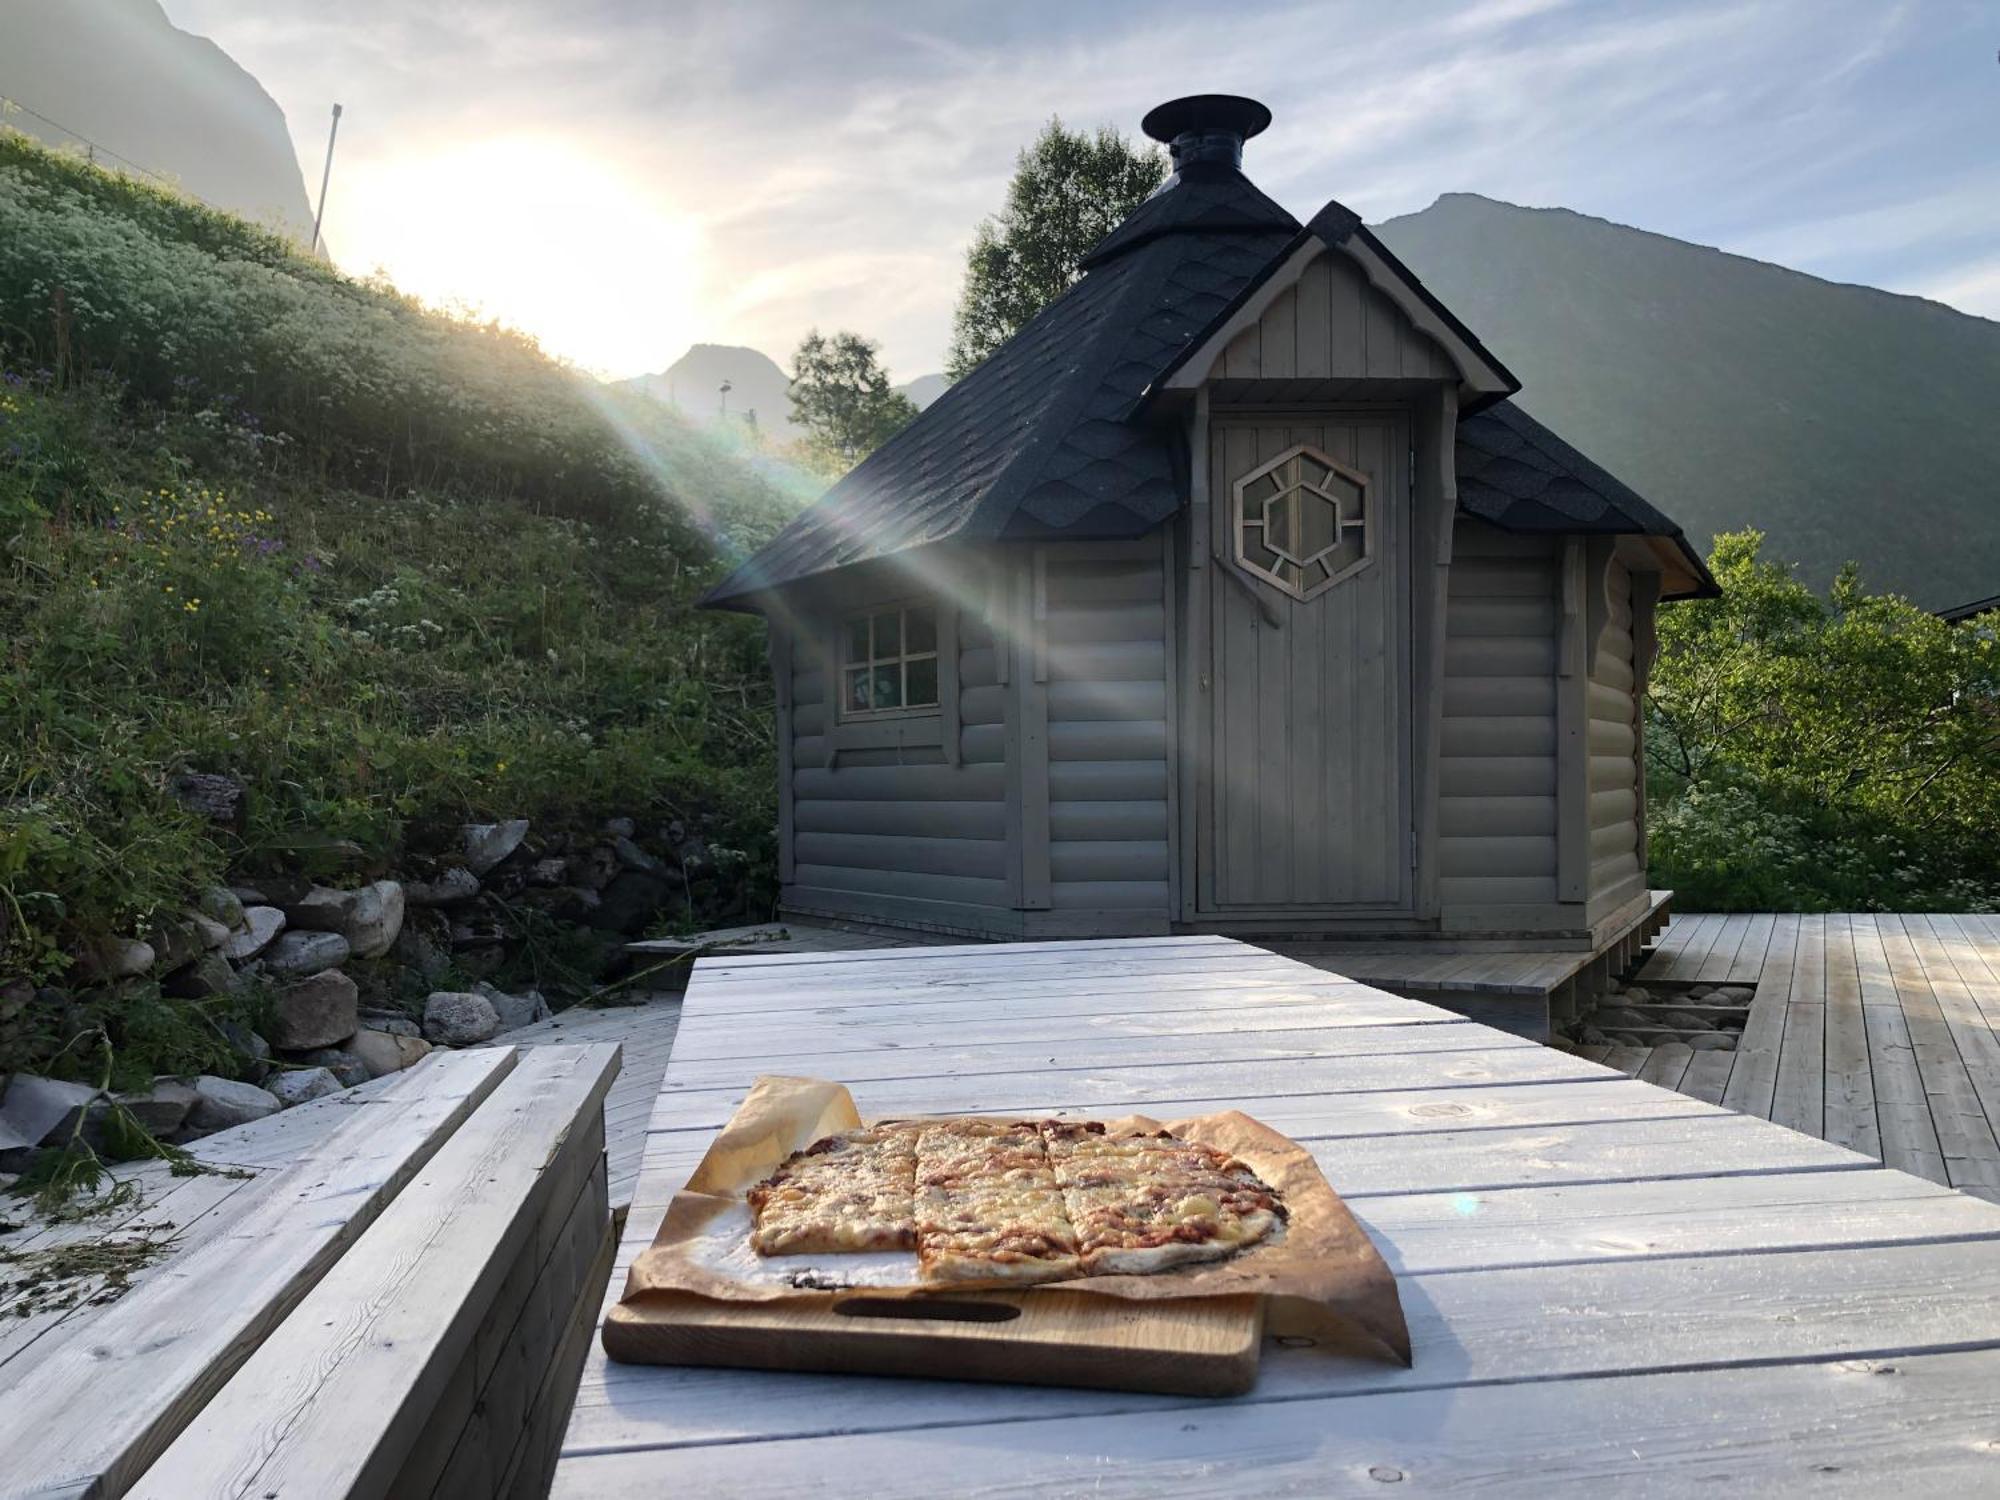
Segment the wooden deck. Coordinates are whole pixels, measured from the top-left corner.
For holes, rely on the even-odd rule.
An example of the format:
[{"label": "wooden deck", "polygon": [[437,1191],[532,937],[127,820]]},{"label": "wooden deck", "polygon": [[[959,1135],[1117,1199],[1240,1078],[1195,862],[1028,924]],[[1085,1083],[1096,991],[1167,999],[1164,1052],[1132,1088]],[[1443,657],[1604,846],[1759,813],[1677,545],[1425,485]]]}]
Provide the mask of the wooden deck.
[{"label": "wooden deck", "polygon": [[1634,980],[1645,986],[1732,982],[1756,987],[1748,1022],[1737,1051],[1691,1052],[1684,1045],[1586,1047],[1581,1055],[1688,1096],[1757,1116],[1879,1159],[1889,1166],[2000,1202],[2000,915],[1766,914],[1678,916]]},{"label": "wooden deck", "polygon": [[649,1242],[670,1196],[759,1071],[850,1079],[863,1112],[991,1111],[1180,1114],[1240,1106],[1307,1144],[1397,1273],[1417,1355],[1411,1370],[1269,1340],[1256,1392],[1229,1403],[1021,1386],[613,1364],[591,1349],[555,1480],[555,1496],[788,1495],[827,1487],[881,1497],[980,1494],[1209,1495],[1225,1470],[1236,1489],[1285,1494],[1376,1492],[1605,1495],[1633,1493],[1990,1492],[2000,1473],[1990,1402],[2000,1363],[2000,1210],[1818,1141],[1218,937],[706,960],[697,968],[619,1255],[623,1266]]}]

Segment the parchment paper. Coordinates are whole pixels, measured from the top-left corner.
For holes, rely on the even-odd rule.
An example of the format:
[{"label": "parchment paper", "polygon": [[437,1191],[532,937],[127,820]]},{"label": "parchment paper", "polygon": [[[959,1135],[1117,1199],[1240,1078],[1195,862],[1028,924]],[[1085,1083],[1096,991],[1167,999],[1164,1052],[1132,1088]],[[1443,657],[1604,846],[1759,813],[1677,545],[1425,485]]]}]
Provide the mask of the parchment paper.
[{"label": "parchment paper", "polygon": [[[1159,1275],[1082,1277],[1044,1286],[1138,1301],[1260,1294],[1266,1298],[1266,1329],[1275,1336],[1310,1338],[1317,1346],[1411,1363],[1410,1342],[1393,1274],[1304,1148],[1246,1114],[1231,1111],[1166,1122],[1171,1134],[1231,1153],[1280,1193],[1290,1216],[1280,1233],[1227,1261],[1182,1267]],[[765,1257],[748,1247],[752,1218],[744,1195],[795,1151],[824,1136],[863,1124],[854,1099],[845,1086],[820,1079],[761,1076],[670,1206],[653,1245],[640,1255],[629,1274],[623,1304],[632,1306],[657,1293],[691,1293],[718,1301],[769,1303],[851,1288],[865,1288],[875,1297],[975,1290],[977,1283],[919,1282],[915,1252]],[[1131,1116],[1105,1122],[1112,1135],[1163,1128],[1149,1117]]]}]

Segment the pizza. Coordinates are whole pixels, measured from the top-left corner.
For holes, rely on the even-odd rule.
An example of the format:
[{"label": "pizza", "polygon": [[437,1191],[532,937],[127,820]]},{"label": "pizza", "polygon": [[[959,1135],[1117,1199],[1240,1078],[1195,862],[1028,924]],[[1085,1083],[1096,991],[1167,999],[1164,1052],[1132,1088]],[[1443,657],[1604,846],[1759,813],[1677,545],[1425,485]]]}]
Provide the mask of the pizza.
[{"label": "pizza", "polygon": [[1287,1217],[1280,1195],[1230,1154],[1165,1133],[1113,1135],[1099,1122],[966,1120],[884,1121],[822,1139],[794,1155],[748,1195],[754,1218],[752,1248],[765,1255],[916,1249],[921,1277],[931,1282],[1026,1284],[1093,1275],[1151,1274],[1187,1264],[1228,1258],[1274,1235]]}]

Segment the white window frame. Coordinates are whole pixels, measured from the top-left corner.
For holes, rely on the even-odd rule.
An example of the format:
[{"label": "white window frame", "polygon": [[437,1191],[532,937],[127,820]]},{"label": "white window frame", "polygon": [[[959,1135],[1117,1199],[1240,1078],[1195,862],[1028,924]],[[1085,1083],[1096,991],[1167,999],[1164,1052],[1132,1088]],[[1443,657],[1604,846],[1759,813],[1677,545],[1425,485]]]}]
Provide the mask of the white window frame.
[{"label": "white window frame", "polygon": [[[902,599],[879,603],[866,610],[850,610],[842,614],[838,627],[836,688],[839,720],[845,724],[939,715],[945,692],[942,621],[945,612],[936,601],[928,599]],[[850,674],[857,669],[872,675],[883,666],[896,666],[902,701],[891,707],[858,709],[851,707],[848,692]],[[934,662],[934,697],[925,704],[909,703],[909,667],[913,662]],[[898,617],[898,651],[892,655],[875,655],[874,620],[893,611]],[[914,611],[929,612],[932,625],[932,646],[928,651],[909,651],[909,616]],[[866,619],[870,633],[869,654],[865,661],[850,656],[852,625]]]}]

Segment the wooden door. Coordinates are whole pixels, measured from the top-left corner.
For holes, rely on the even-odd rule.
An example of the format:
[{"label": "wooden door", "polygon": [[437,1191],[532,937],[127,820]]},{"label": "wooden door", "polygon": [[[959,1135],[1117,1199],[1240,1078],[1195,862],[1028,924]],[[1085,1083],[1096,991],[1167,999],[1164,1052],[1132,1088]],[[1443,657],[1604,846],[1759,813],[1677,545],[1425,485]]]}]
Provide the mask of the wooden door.
[{"label": "wooden door", "polygon": [[1400,414],[1309,418],[1217,418],[1210,429],[1208,627],[1197,687],[1207,700],[1196,880],[1198,908],[1219,914],[1331,915],[1408,911],[1413,901],[1409,760],[1409,432]]}]

